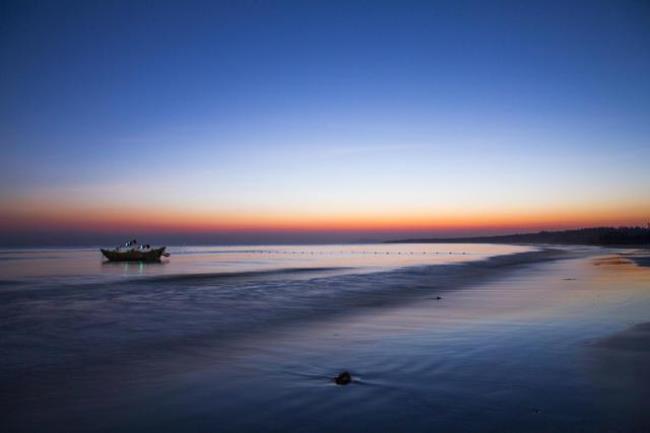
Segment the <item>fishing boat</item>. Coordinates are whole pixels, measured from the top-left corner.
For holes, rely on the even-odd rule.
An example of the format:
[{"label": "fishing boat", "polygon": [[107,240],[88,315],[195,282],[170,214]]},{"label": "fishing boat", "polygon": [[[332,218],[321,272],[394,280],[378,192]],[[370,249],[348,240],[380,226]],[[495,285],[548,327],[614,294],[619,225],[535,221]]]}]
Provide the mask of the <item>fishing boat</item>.
[{"label": "fishing boat", "polygon": [[134,240],[112,250],[106,249],[100,249],[101,253],[110,261],[117,262],[157,262],[161,260],[161,257],[169,257],[169,253],[165,252],[166,247],[152,248],[148,245],[138,245],[136,240]]}]

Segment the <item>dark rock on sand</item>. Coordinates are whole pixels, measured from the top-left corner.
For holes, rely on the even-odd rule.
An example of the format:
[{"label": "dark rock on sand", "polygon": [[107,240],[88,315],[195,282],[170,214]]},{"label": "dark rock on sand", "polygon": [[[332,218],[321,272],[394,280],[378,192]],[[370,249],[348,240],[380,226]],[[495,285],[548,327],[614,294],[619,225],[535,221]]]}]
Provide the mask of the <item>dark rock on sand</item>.
[{"label": "dark rock on sand", "polygon": [[352,382],[352,378],[351,374],[347,371],[344,371],[340,373],[332,380],[338,385],[346,385]]}]

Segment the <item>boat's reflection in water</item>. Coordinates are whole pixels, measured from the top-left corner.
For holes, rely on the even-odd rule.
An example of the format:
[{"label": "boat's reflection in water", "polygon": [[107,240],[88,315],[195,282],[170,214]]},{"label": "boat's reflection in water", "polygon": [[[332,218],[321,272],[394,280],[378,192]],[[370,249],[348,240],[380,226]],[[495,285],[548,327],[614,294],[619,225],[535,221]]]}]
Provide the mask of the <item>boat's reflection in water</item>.
[{"label": "boat's reflection in water", "polygon": [[141,275],[145,274],[145,268],[158,267],[164,266],[169,261],[161,261],[163,260],[155,262],[119,262],[103,261],[101,266],[107,269],[111,269],[111,268],[115,271],[121,269],[124,276]]}]

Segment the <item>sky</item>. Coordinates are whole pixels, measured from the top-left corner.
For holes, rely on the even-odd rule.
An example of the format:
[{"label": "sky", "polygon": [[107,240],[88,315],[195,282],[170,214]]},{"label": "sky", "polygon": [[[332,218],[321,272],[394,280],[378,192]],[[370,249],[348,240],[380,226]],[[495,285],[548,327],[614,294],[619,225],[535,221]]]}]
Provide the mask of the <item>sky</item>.
[{"label": "sky", "polygon": [[0,13],[0,245],[117,243],[133,236],[180,243],[225,242],[332,242],[387,239],[413,235],[450,236],[503,233],[604,225],[645,225],[650,216],[650,4],[644,1],[502,1],[454,2],[364,1],[297,2],[244,0],[219,2],[167,1],[2,1]]}]

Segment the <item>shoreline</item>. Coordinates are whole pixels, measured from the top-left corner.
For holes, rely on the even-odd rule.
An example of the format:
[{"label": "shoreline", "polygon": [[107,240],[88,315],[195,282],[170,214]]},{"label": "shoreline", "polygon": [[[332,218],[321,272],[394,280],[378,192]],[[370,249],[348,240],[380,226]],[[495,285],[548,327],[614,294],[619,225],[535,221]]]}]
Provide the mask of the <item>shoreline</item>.
[{"label": "shoreline", "polygon": [[[502,255],[469,263],[411,267],[368,274],[345,275],[304,280],[269,282],[276,303],[259,306],[263,278],[250,280],[241,289],[256,291],[240,307],[226,308],[228,297],[211,298],[225,289],[220,279],[156,280],[110,288],[80,288],[66,304],[80,303],[80,309],[62,310],[63,318],[76,327],[69,337],[41,321],[38,325],[47,332],[42,342],[33,330],[23,329],[33,347],[47,349],[46,363],[31,365],[29,356],[18,356],[13,368],[3,368],[9,431],[39,431],[39,426],[52,425],[51,431],[184,431],[210,432],[268,431],[272,425],[275,431],[351,432],[360,430],[425,432],[432,431],[581,431],[604,432],[623,425],[633,416],[648,419],[629,397],[650,383],[636,373],[646,352],[605,348],[597,344],[636,322],[648,322],[650,272],[619,252],[581,248],[542,250]],[[168,309],[153,311],[146,298],[153,290],[173,304]],[[352,383],[342,388],[330,380],[343,369],[352,373]],[[610,382],[605,379],[624,365],[628,380]],[[182,312],[174,301],[179,297],[198,300]],[[100,304],[88,304],[89,297],[102,295]],[[221,322],[231,314],[247,320]],[[132,299],[138,309],[124,316]],[[344,290],[336,297],[325,296],[333,289]],[[309,295],[324,296],[303,304]],[[106,311],[100,307],[108,303],[117,308]],[[79,321],[87,310],[89,322]]]}]

